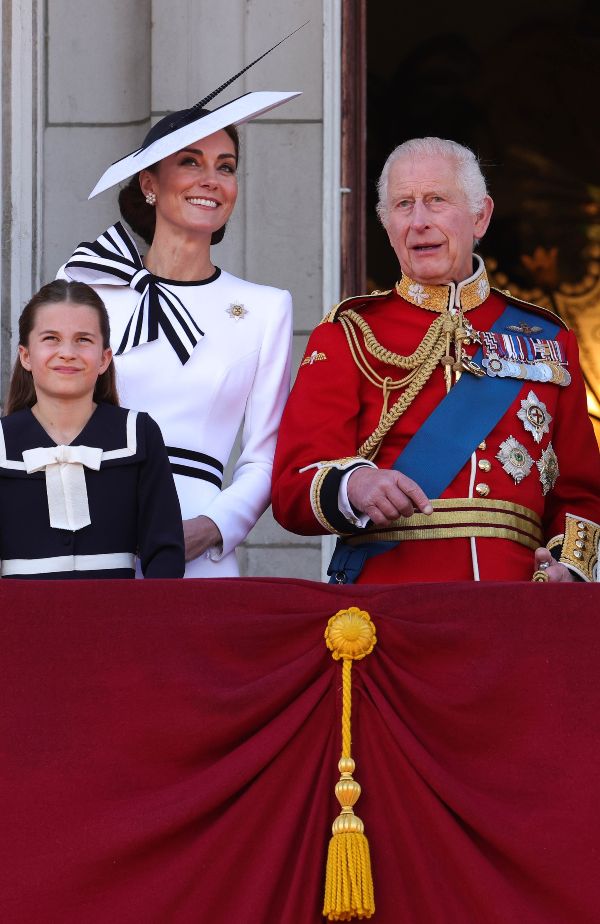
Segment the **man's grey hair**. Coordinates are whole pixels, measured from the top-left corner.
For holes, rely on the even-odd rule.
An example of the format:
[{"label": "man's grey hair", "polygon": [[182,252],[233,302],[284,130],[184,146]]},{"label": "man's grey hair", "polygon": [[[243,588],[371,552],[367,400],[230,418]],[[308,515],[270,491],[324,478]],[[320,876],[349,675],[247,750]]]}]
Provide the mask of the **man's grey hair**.
[{"label": "man's grey hair", "polygon": [[487,192],[486,182],[481,170],[478,159],[472,150],[451,140],[434,137],[409,139],[395,148],[389,156],[384,166],[377,185],[379,200],[376,207],[377,213],[383,225],[386,225],[388,206],[388,185],[391,168],[397,161],[411,157],[418,158],[425,156],[438,155],[452,160],[455,164],[457,184],[465,195],[471,212],[476,216],[481,211]]}]

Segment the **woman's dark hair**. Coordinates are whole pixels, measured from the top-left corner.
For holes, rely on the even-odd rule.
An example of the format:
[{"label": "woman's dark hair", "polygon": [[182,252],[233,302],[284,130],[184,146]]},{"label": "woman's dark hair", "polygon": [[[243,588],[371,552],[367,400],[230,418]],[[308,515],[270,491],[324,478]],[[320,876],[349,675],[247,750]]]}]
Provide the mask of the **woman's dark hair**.
[{"label": "woman's dark hair", "polygon": [[[104,350],[110,348],[110,328],[108,315],[103,301],[91,287],[81,282],[66,281],[59,279],[45,285],[34,295],[23,310],[19,319],[19,345],[28,347],[30,334],[34,327],[38,308],[55,303],[67,303],[88,306],[97,312]],[[32,373],[23,367],[18,356],[12,372],[5,413],[11,413],[35,405],[37,398]],[[97,379],[93,395],[93,401],[119,405],[114,364],[112,358],[109,366]]]},{"label": "woman's dark hair", "polygon": [[[154,236],[156,217],[155,207],[146,203],[145,198],[140,186],[140,174],[136,173],[121,190],[118,197],[118,202],[121,214],[124,219],[133,231],[143,239],[150,246]],[[234,143],[236,162],[239,162],[239,136],[235,126],[228,126],[223,129]],[[220,243],[224,236],[227,225],[223,226],[212,234],[211,244]],[[152,173],[157,172],[158,164],[154,164],[145,169]]]}]

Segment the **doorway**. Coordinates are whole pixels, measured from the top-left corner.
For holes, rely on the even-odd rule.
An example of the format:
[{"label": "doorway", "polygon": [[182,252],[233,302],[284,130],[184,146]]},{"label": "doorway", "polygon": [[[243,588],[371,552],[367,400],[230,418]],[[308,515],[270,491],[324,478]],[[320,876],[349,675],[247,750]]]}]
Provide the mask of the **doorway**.
[{"label": "doorway", "polygon": [[[589,411],[600,436],[600,126],[596,117],[596,89],[600,84],[600,6],[593,0],[512,0],[486,9],[483,24],[480,3],[469,0],[454,6],[435,0],[426,5],[391,4],[383,0],[349,0],[355,26],[349,55],[349,32],[344,31],[346,99],[342,115],[355,124],[354,147],[361,136],[361,117],[366,130],[365,153],[344,153],[344,164],[363,171],[364,236],[347,224],[342,286],[346,293],[392,287],[398,276],[397,263],[375,214],[376,182],[386,157],[396,145],[413,136],[438,135],[468,145],[479,155],[496,207],[491,227],[479,247],[493,283],[519,298],[545,306],[560,314],[577,335],[588,389]],[[356,75],[363,60],[366,78]],[[355,216],[362,197],[355,195]]]}]

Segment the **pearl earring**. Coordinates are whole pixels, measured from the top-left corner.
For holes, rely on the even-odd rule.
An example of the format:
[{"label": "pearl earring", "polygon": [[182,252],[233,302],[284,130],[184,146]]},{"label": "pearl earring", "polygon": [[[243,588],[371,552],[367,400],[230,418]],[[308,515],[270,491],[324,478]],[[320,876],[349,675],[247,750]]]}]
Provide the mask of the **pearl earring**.
[{"label": "pearl earring", "polygon": [[145,200],[148,205],[153,206],[156,204],[156,194],[153,192],[148,192],[145,197]]}]

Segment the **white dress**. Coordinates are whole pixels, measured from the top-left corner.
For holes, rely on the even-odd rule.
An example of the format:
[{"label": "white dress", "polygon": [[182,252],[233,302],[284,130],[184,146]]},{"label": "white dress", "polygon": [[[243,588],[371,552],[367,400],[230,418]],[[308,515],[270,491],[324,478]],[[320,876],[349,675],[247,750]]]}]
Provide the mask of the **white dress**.
[{"label": "white dress", "polygon": [[[120,402],[127,407],[148,411],[160,426],[168,451],[184,520],[203,514],[214,520],[223,537],[223,549],[215,549],[187,564],[185,577],[227,577],[239,575],[235,551],[270,503],[271,475],[278,425],[289,390],[292,305],[289,291],[253,284],[218,270],[211,279],[200,282],[176,282],[154,277],[180,300],[204,334],[184,365],[160,329],[156,340],[141,344],[115,358]],[[140,295],[126,284],[93,285],[107,306],[111,328],[111,345],[116,353]],[[239,430],[241,434],[241,453],[234,466],[231,484],[222,490],[223,471],[228,462]],[[58,275],[63,278],[76,278],[75,272],[62,268]]]}]

